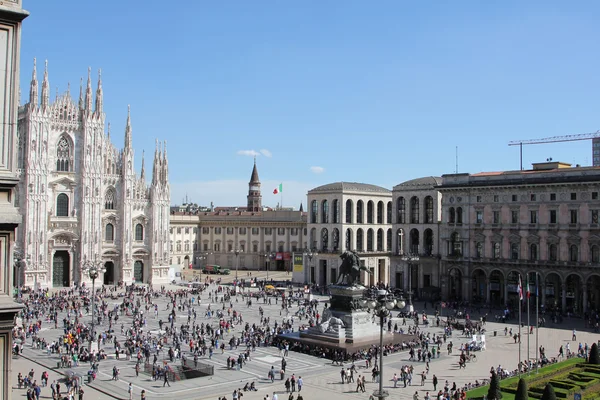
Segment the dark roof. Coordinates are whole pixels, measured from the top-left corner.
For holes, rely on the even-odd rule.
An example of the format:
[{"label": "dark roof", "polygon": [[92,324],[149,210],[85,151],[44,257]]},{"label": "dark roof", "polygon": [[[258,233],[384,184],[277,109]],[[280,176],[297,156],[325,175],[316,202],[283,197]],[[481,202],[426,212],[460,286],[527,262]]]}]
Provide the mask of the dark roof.
[{"label": "dark roof", "polygon": [[341,191],[375,192],[380,193],[390,194],[392,192],[390,190],[383,187],[378,186],[370,184],[351,182],[336,182],[320,186],[310,190],[309,193],[318,192]]},{"label": "dark roof", "polygon": [[394,190],[401,189],[399,190],[414,189],[431,189],[441,184],[443,179],[440,177],[429,176],[427,177],[423,177],[410,180],[404,182],[394,186]]},{"label": "dark roof", "polygon": [[250,181],[250,183],[260,183],[260,182],[257,170],[256,161],[255,159],[253,169]]}]

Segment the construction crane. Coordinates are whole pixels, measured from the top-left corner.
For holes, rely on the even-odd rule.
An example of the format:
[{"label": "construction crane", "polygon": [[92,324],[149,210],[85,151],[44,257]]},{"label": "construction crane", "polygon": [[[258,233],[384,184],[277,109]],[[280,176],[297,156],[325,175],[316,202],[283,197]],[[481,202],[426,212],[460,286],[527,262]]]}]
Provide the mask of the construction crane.
[{"label": "construction crane", "polygon": [[600,130],[592,133],[578,134],[560,136],[556,136],[545,138],[538,139],[520,140],[512,141],[507,144],[510,146],[520,146],[520,169],[523,170],[523,145],[529,145],[562,142],[578,141],[594,139],[600,138]]}]

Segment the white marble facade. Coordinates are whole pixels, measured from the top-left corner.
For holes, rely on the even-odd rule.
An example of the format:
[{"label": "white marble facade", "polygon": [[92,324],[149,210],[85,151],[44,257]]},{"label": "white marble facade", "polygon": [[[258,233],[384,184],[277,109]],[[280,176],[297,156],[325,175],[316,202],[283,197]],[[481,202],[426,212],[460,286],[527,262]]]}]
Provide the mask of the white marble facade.
[{"label": "white marble facade", "polygon": [[153,163],[151,184],[147,184],[142,154],[142,169],[139,175],[134,171],[134,154],[130,113],[126,117],[124,149],[119,149],[111,142],[110,125],[106,128],[101,77],[99,73],[95,97],[92,92],[91,76],[89,70],[86,88],[81,85],[78,101],[73,100],[70,90],[50,102],[48,68],[46,64],[39,97],[35,61],[28,103],[18,109],[18,172],[20,180],[17,203],[24,220],[17,234],[17,244],[26,259],[20,275],[26,286],[51,287],[63,287],[87,280],[85,270],[91,263],[102,264],[106,270],[99,278],[99,283],[107,284],[140,282],[157,284],[168,280],[169,255],[169,219],[170,193],[166,144],[156,146]]}]

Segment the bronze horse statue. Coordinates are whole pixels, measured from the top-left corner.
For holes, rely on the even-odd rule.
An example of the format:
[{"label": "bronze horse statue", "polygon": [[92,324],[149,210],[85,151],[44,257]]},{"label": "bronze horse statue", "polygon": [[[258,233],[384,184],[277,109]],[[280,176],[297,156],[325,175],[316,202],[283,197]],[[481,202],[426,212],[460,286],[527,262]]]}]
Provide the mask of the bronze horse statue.
[{"label": "bronze horse statue", "polygon": [[339,284],[344,282],[351,286],[357,283],[360,279],[360,272],[363,271],[370,273],[369,269],[363,265],[360,264],[360,259],[357,253],[353,251],[344,251],[340,256],[342,262],[339,269],[340,273],[337,283]]}]

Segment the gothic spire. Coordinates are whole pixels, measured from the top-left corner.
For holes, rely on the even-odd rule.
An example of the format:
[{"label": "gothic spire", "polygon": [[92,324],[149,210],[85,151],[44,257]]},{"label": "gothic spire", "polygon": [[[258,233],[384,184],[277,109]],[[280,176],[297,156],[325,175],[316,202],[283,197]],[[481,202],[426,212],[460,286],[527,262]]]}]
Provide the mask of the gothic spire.
[{"label": "gothic spire", "polygon": [[46,59],[45,64],[45,68],[43,81],[42,85],[41,96],[41,106],[43,110],[47,109],[49,105],[49,95],[50,97],[49,90],[48,69],[48,62]]},{"label": "gothic spire", "polygon": [[303,212],[303,203],[301,202],[299,209],[300,212]]},{"label": "gothic spire", "polygon": [[158,181],[158,169],[159,159],[158,148],[159,146],[158,139],[156,139],[155,152],[153,164],[152,181],[152,185],[156,185]]},{"label": "gothic spire", "polygon": [[168,167],[167,148],[167,142],[165,139],[164,143],[164,147],[162,164],[163,168],[163,183],[167,183],[168,179]]},{"label": "gothic spire", "polygon": [[145,182],[145,152],[143,149],[142,154],[142,159],[141,172],[140,179]]},{"label": "gothic spire", "polygon": [[83,92],[83,79],[81,76],[80,81],[80,85],[79,100],[78,104],[80,109],[83,109],[84,105]]},{"label": "gothic spire", "polygon": [[30,107],[36,107],[38,104],[39,99],[38,98],[38,86],[37,75],[36,62],[36,58],[34,58],[33,65],[33,70],[31,83],[30,88],[30,97],[29,99]]},{"label": "gothic spire", "polygon": [[103,111],[103,94],[101,76],[101,69],[99,69],[98,72],[98,85],[96,93],[95,113],[98,115],[101,115]]},{"label": "gothic spire", "polygon": [[130,105],[128,105],[128,110],[126,126],[125,131],[125,146],[124,150],[130,150],[132,149],[131,128],[130,107]]},{"label": "gothic spire", "polygon": [[86,109],[90,114],[92,111],[92,96],[91,75],[91,67],[88,67],[88,75],[86,91],[86,95],[85,100]]},{"label": "gothic spire", "polygon": [[107,137],[109,143],[110,141],[111,125],[109,121],[107,131]]}]

